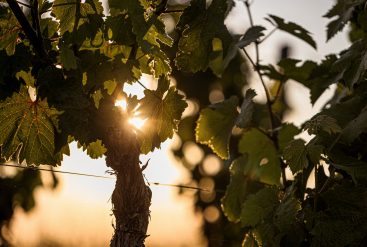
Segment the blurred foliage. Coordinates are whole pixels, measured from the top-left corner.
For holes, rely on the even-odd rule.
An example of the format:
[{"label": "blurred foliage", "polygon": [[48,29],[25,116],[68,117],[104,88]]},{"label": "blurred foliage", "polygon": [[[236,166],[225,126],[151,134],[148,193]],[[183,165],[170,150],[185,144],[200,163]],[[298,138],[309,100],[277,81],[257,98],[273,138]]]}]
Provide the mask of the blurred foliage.
[{"label": "blurred foliage", "polygon": [[[15,168],[5,167],[7,166],[1,166],[4,163],[0,163],[0,236],[0,246],[8,246],[10,243],[8,237],[5,233],[7,229],[11,226],[11,221],[16,209],[21,209],[25,212],[28,212],[36,206],[35,195],[35,189],[45,187],[45,185],[42,181],[40,171],[31,169],[15,170]],[[58,180],[53,172],[52,175],[52,181],[51,188],[54,189],[58,186]],[[11,171],[15,173],[11,175],[7,174]]]},{"label": "blurred foliage", "polygon": [[[219,102],[225,98],[235,95],[241,103],[245,102],[244,92],[244,88],[248,87],[250,68],[242,54],[238,53],[224,72],[221,78],[217,78],[211,71],[201,72],[193,74],[189,74],[174,70],[172,76],[176,79],[178,88],[183,91],[188,99],[194,103],[193,109],[190,115],[183,118],[180,123],[177,132],[180,145],[172,151],[182,164],[191,174],[191,180],[188,185],[197,185],[211,190],[211,193],[201,192],[195,193],[195,211],[201,212],[204,217],[203,231],[209,246],[241,246],[242,241],[246,230],[242,227],[240,223],[233,223],[229,221],[223,213],[222,209],[223,197],[228,185],[236,191],[235,194],[247,194],[258,190],[262,186],[255,181],[244,184],[245,176],[239,176],[236,183],[234,176],[230,182],[230,172],[234,172],[232,165],[230,169],[231,162],[240,154],[231,148],[230,158],[224,161],[214,156],[212,150],[206,146],[198,143],[194,144],[204,153],[203,157],[199,162],[192,164],[187,160],[187,156],[190,156],[190,150],[185,151],[185,147],[196,142],[195,137],[196,122],[198,121],[200,111],[212,103]],[[280,119],[283,117],[285,112],[290,110],[286,100],[286,93],[283,87],[274,106]],[[237,146],[241,137],[239,134],[231,135],[232,129],[230,132],[231,137],[229,145],[231,147]],[[264,109],[265,105],[257,103],[253,103],[255,113],[257,109]],[[279,85],[277,81],[273,81],[274,95]],[[253,121],[257,121],[262,120],[260,116],[255,115]],[[183,190],[179,193],[191,193]],[[286,46],[282,49],[287,50],[290,48]],[[209,210],[215,208],[215,213]],[[220,121],[216,124],[223,124]],[[241,189],[242,186],[246,186],[245,188]],[[264,124],[267,125],[266,119]]]},{"label": "blurred foliage", "polygon": [[[279,64],[267,65],[245,59],[245,55],[235,49],[234,58],[220,77],[210,70],[193,73],[184,73],[176,69],[172,73],[179,89],[183,91],[192,104],[190,114],[184,117],[178,128],[178,143],[172,151],[182,165],[192,174],[189,184],[212,191],[195,193],[195,210],[201,212],[204,218],[203,231],[209,246],[362,246],[366,244],[366,219],[363,212],[367,210],[366,197],[366,135],[367,127],[366,108],[365,63],[366,1],[343,1],[339,0],[325,16],[333,19],[327,27],[327,39],[331,38],[348,23],[351,27],[350,36],[353,46],[339,54],[328,55],[319,63],[288,58],[289,48],[285,47],[279,51]],[[313,105],[330,85],[337,85],[334,95],[319,113],[304,123],[300,128],[284,121],[284,117],[290,110],[286,100],[288,92],[283,86],[290,80],[297,81],[310,89],[310,100]],[[298,24],[286,21],[270,14],[266,19],[277,28],[301,39],[316,48],[316,44],[308,31]],[[257,72],[271,80],[267,105],[254,102],[249,83],[250,75],[256,76]],[[265,28],[253,25],[238,39],[237,48],[246,49],[249,44],[260,42],[267,32]],[[307,188],[307,182],[313,169],[316,174],[315,189]],[[307,131],[313,138],[308,142],[295,138],[299,134]],[[285,178],[282,170],[289,167],[295,178]],[[323,166],[328,167],[330,174],[325,175]],[[274,118],[269,117],[269,104]],[[181,194],[190,193],[182,189]],[[192,159],[193,154],[199,158]],[[215,154],[219,156],[213,160]]]}]

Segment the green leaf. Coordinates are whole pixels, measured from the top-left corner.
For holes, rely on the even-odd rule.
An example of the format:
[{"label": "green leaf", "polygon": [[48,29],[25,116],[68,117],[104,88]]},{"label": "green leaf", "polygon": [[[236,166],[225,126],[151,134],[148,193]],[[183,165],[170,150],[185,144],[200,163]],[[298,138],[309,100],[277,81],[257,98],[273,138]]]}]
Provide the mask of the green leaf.
[{"label": "green leaf", "polygon": [[304,141],[300,139],[296,139],[288,144],[284,149],[284,151],[283,155],[286,162],[289,166],[293,174],[295,174],[301,171],[308,166],[307,153],[307,152]]},{"label": "green leaf", "polygon": [[361,133],[363,133],[367,132],[367,106],[362,109],[362,110],[360,114],[354,119],[349,122],[345,127],[342,132],[342,140],[348,143],[350,143],[356,139]]},{"label": "green leaf", "polygon": [[229,99],[224,101],[210,106],[201,111],[199,118],[197,122],[196,133],[196,139],[199,143],[208,145],[215,153],[223,159],[228,159],[229,155],[229,141],[231,134],[233,128],[238,114],[237,109],[238,101],[238,97],[233,96]]},{"label": "green leaf", "polygon": [[196,116],[189,116],[182,119],[179,124],[177,133],[179,136],[182,143],[189,141],[195,142],[195,132],[196,120]]},{"label": "green leaf", "polygon": [[96,140],[98,141],[92,142],[87,146],[86,151],[87,149],[87,154],[93,159],[101,158],[106,152],[107,150],[103,144],[101,140]]},{"label": "green leaf", "polygon": [[[143,50],[143,51],[148,53],[151,52],[151,46],[160,48],[160,43],[170,46],[173,44],[173,41],[166,33],[162,18],[156,15],[152,12],[146,11],[146,9],[141,5],[141,1],[126,1],[128,2],[125,7],[125,10],[128,10],[128,14],[130,14],[130,18],[132,19],[133,31],[136,35],[137,41]],[[123,2],[122,0],[118,2]]]},{"label": "green leaf", "polygon": [[356,118],[361,114],[362,110],[367,104],[367,98],[364,94],[360,95],[357,94],[352,97],[347,97],[345,98],[341,101],[333,105],[329,108],[323,110],[320,114],[325,115],[331,116],[333,118],[337,120],[338,124],[342,127],[344,127],[348,125],[352,120]]},{"label": "green leaf", "polygon": [[182,113],[188,104],[183,100],[184,96],[180,95],[174,87],[170,87],[164,97],[159,91],[144,90],[145,97],[140,101],[140,105],[137,111],[141,114],[138,116],[144,119],[148,119],[144,125],[144,129],[141,130],[141,150],[143,153],[147,153],[160,146],[160,143],[173,136],[174,130],[177,130],[178,123],[181,118]]},{"label": "green leaf", "polygon": [[314,144],[310,142],[307,146],[306,149],[311,162],[314,164],[319,164],[321,158],[321,154],[325,153],[324,152],[324,146],[316,144]]},{"label": "green leaf", "polygon": [[16,77],[19,81],[20,78],[23,79],[23,80],[27,86],[29,86],[34,87],[35,79],[32,75],[30,71],[28,72],[26,72],[23,70],[20,71],[16,73]]},{"label": "green leaf", "polygon": [[[91,125],[95,121],[91,121],[92,114],[96,109],[93,103],[94,103],[89,94],[84,93],[82,82],[82,74],[76,81],[76,78],[65,78],[61,69],[57,69],[53,65],[39,71],[37,78],[38,89],[37,93],[40,98],[47,98],[48,103],[64,113],[59,118],[59,125],[62,132],[57,137],[57,148],[60,148],[68,143],[68,135],[72,136],[82,144],[88,143],[96,140],[99,137],[93,136],[96,134]],[[88,83],[91,78],[88,75]]]},{"label": "green leaf", "polygon": [[277,28],[290,34],[304,41],[314,48],[316,49],[316,44],[312,37],[311,37],[309,32],[301,26],[293,22],[290,22],[286,23],[283,18],[278,17],[274,15],[269,15],[269,18],[265,18],[271,23],[274,24]]},{"label": "green leaf", "polygon": [[236,120],[236,125],[241,128],[246,128],[250,126],[252,120],[252,116],[254,109],[254,104],[253,99],[256,95],[256,94],[255,90],[251,89],[248,89],[246,92],[243,102],[241,106],[241,110],[239,115]]},{"label": "green leaf", "polygon": [[317,100],[324,92],[328,87],[334,83],[336,83],[343,77],[340,73],[344,68],[339,69],[335,71],[332,69],[338,58],[334,55],[328,55],[318,64],[312,61],[306,61],[301,64],[301,61],[299,60],[288,58],[282,59],[277,65],[282,68],[279,72],[274,66],[270,65],[266,66],[262,66],[262,71],[264,71],[264,75],[276,80],[285,81],[289,79],[295,80],[301,83],[305,86],[310,89],[310,93],[311,103],[314,104]]},{"label": "green leaf", "polygon": [[282,124],[280,129],[278,133],[278,143],[280,151],[282,151],[288,144],[290,142],[294,140],[294,136],[298,135],[301,131],[299,128],[294,125],[290,123],[286,123]]},{"label": "green leaf", "polygon": [[255,194],[249,195],[247,200],[243,204],[241,212],[241,222],[243,226],[250,226],[254,227],[263,221],[267,217],[271,214],[278,203],[278,190],[273,188],[264,188]]},{"label": "green leaf", "polygon": [[244,172],[248,177],[259,181],[263,183],[274,185],[278,185],[280,180],[280,174],[281,174],[279,158],[275,147],[272,141],[263,133],[256,129],[252,129],[244,133],[243,134],[239,142],[238,147],[239,152],[243,154],[246,153],[248,154],[248,161]]},{"label": "green leaf", "polygon": [[364,161],[355,157],[349,155],[344,151],[346,150],[341,149],[339,145],[336,145],[328,154],[328,156],[332,162],[331,165],[338,169],[340,169],[348,173],[357,185],[358,181],[362,181],[367,179],[367,162]]},{"label": "green leaf", "polygon": [[152,70],[153,73],[156,78],[170,74],[171,72],[170,60],[169,59],[165,53],[161,51],[158,51],[151,55],[151,57],[149,65]]},{"label": "green leaf", "polygon": [[[182,32],[178,45],[178,51],[176,55],[175,62],[178,68],[186,72],[192,72],[205,71],[211,63],[211,67],[216,74],[220,73],[224,66],[224,61],[222,66],[218,65],[219,61],[215,61],[218,57],[222,59],[227,56],[228,49],[232,41],[232,38],[224,24],[225,15],[227,8],[227,1],[217,0],[213,0],[209,7],[206,9],[206,0],[194,0],[190,2],[190,6],[186,8],[180,18],[180,21],[177,26],[178,30]],[[214,40],[220,40],[221,42],[222,49],[216,49],[217,45],[213,45],[213,39],[215,43],[219,43]]]},{"label": "green leaf", "polygon": [[97,108],[98,110],[101,99],[103,99],[103,96],[101,90],[99,90],[95,91],[95,92],[91,94],[91,98],[92,97],[96,108]]},{"label": "green leaf", "polygon": [[233,161],[229,169],[230,173],[230,181],[226,189],[225,195],[222,199],[222,208],[225,215],[229,221],[234,222],[238,222],[240,221],[242,205],[248,191],[249,184],[246,181],[246,177],[243,171],[244,171],[247,163],[247,158],[248,158],[247,154],[241,156],[237,159]]},{"label": "green leaf", "polygon": [[[42,164],[55,165],[59,163],[55,156],[55,132],[57,132],[58,124],[57,116],[61,113],[53,108],[50,108],[45,100],[40,100],[32,102],[29,96],[27,89],[23,87],[19,93],[14,93],[12,97],[0,103],[0,145],[2,150],[1,155],[7,160],[15,157],[20,164],[24,161],[29,165],[38,165]],[[17,157],[13,156],[17,153]]]},{"label": "green leaf", "polygon": [[121,15],[113,16],[107,16],[106,23],[106,30],[107,34],[106,36],[110,39],[108,40],[112,40],[118,44],[123,45],[127,45],[129,46],[134,44],[136,40],[136,37],[134,33],[133,34],[131,19],[126,16],[128,15],[124,14],[119,14]]},{"label": "green leaf", "polygon": [[304,128],[310,135],[315,134],[315,135],[319,134],[320,131],[323,131],[329,134],[329,135],[341,132],[341,127],[340,127],[335,119],[327,115],[319,114],[314,117],[310,120],[308,121],[304,124]]},{"label": "green leaf", "polygon": [[342,78],[338,71],[332,71],[333,64],[338,58],[334,55],[328,55],[322,60],[320,64],[315,65],[315,67],[309,72],[307,71],[309,76],[305,82],[299,81],[303,84],[310,89],[311,96],[310,94],[311,103],[314,104],[330,85],[338,82]]},{"label": "green leaf", "polygon": [[343,79],[344,84],[353,90],[354,85],[361,82],[363,80],[365,73],[367,69],[367,39],[365,38],[359,40],[355,42],[346,50],[342,52],[339,59],[335,61],[332,67],[331,72],[338,73],[338,80]]},{"label": "green leaf", "polygon": [[223,45],[221,39],[217,38],[213,38],[212,43],[212,53],[210,54],[209,61],[209,67],[213,72],[216,76],[221,77],[222,74],[224,70],[223,61]]},{"label": "green leaf", "polygon": [[273,218],[274,224],[279,230],[282,234],[292,231],[293,228],[296,221],[297,215],[298,212],[302,209],[300,201],[295,198],[291,195],[288,195],[280,202],[274,213]]},{"label": "green leaf", "polygon": [[58,27],[59,23],[52,18],[41,18],[40,21],[40,27],[43,37],[52,38],[58,30]]},{"label": "green leaf", "polygon": [[311,232],[312,238],[312,242],[311,246],[363,246],[365,240],[367,229],[367,191],[365,186],[355,186],[351,183],[346,182],[335,186],[321,195],[321,199],[325,205],[324,210],[318,212],[314,220],[314,226]]},{"label": "green leaf", "polygon": [[[75,24],[76,16],[78,14],[80,14],[80,17],[85,17],[89,14],[94,14],[95,12],[91,5],[87,3],[80,3],[80,11],[81,12],[77,13],[77,5],[76,7],[77,0],[56,0],[53,2],[52,9],[52,13],[59,21],[59,26],[61,35],[62,35],[67,31],[72,32]],[[80,19],[79,23],[79,27],[82,23],[84,19]]]},{"label": "green leaf", "polygon": [[15,47],[17,42],[18,35],[21,30],[21,28],[17,20],[11,11],[10,8],[6,7],[0,6],[1,10],[0,11],[0,50],[6,50],[7,55],[13,55],[15,51]]},{"label": "green leaf", "polygon": [[104,82],[104,89],[106,89],[108,94],[111,95],[112,95],[112,94],[115,90],[117,86],[117,85],[116,81],[112,80],[108,80]]},{"label": "green leaf", "polygon": [[331,21],[327,26],[327,40],[329,40],[337,33],[343,29],[345,25],[349,22],[353,15],[354,11],[355,8],[365,2],[364,0],[339,0],[335,2],[337,3],[323,16],[330,19],[336,17],[338,17],[337,18]]},{"label": "green leaf", "polygon": [[237,44],[238,47],[242,49],[253,42],[257,41],[260,37],[264,36],[264,35],[263,31],[266,30],[264,27],[260,26],[253,26],[249,28],[241,39]]},{"label": "green leaf", "polygon": [[63,44],[61,44],[60,47],[60,60],[66,70],[75,69],[77,68],[77,59],[72,49]]},{"label": "green leaf", "polygon": [[316,62],[310,61],[306,61],[301,64],[300,63],[301,61],[296,59],[288,58],[283,58],[278,64],[278,66],[282,68],[282,73],[288,78],[290,78],[298,81],[301,82],[305,81],[310,78],[311,74],[313,71],[317,66]]},{"label": "green leaf", "polygon": [[266,222],[263,223],[256,227],[253,231],[254,236],[257,241],[259,246],[272,246],[276,247],[280,246],[281,236],[282,235],[277,235],[278,231],[276,228],[273,224],[266,224]]},{"label": "green leaf", "polygon": [[254,235],[251,232],[246,234],[242,244],[242,247],[257,247],[259,246],[256,239]]},{"label": "green leaf", "polygon": [[161,17],[157,16],[153,11],[149,11],[149,8],[144,8],[142,1],[129,1],[109,0],[109,5],[112,10],[112,16],[114,16],[114,12],[121,13],[125,14],[127,12],[128,17],[131,18],[131,23],[133,32],[136,36],[136,40],[139,44],[143,51],[147,53],[152,53],[153,50],[158,51],[160,50],[151,47],[160,48],[160,43],[170,46],[173,44],[173,40],[168,36],[165,30],[165,26]]}]

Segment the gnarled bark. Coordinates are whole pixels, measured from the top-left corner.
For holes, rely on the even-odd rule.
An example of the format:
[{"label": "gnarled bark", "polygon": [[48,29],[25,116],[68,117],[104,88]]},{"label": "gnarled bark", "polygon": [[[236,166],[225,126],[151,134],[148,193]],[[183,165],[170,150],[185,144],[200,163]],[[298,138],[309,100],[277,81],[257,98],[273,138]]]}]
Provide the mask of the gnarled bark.
[{"label": "gnarled bark", "polygon": [[107,147],[106,160],[107,165],[113,169],[117,178],[114,190],[112,196],[113,211],[116,221],[115,232],[110,244],[111,247],[139,247],[144,246],[150,213],[149,209],[151,202],[151,190],[146,186],[139,163],[139,147],[135,135],[130,128],[110,128],[109,133],[110,138],[105,143]]}]

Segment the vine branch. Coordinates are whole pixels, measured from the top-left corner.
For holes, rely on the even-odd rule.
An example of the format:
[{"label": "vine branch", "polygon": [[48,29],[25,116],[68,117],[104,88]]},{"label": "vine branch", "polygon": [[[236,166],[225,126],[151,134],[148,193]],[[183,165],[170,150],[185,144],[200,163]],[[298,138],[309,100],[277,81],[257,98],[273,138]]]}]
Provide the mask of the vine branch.
[{"label": "vine branch", "polygon": [[[274,114],[272,110],[272,103],[270,98],[270,94],[267,88],[264,80],[260,70],[260,66],[259,43],[260,42],[256,41],[255,42],[256,61],[253,60],[244,48],[243,49],[244,52],[246,56],[247,57],[254,68],[254,69],[258,75],[265,93],[266,99],[266,103],[270,121],[270,128],[271,130],[269,134],[277,150],[279,149],[278,143],[277,136],[274,132],[275,126]],[[282,160],[281,161],[281,166],[282,182],[285,189],[287,182],[285,170],[286,166]],[[248,14],[251,27],[253,27],[254,23],[250,7],[250,4],[248,0],[245,3],[246,9]]]},{"label": "vine branch", "polygon": [[20,1],[16,1],[17,3],[28,8],[31,8],[31,5],[24,3]]},{"label": "vine branch", "polygon": [[36,32],[37,36],[39,42],[41,47],[44,48],[44,44],[41,30],[40,25],[40,19],[39,21],[40,16],[38,8],[39,7],[38,0],[34,0],[30,2],[32,3],[31,13],[32,19],[34,28]]},{"label": "vine branch", "polygon": [[75,20],[73,29],[73,33],[75,34],[77,30],[80,18],[80,9],[81,5],[80,7],[81,3],[80,0],[77,0],[76,3],[76,9]]},{"label": "vine branch", "polygon": [[315,170],[314,175],[315,182],[314,199],[314,212],[318,211],[317,210],[318,200],[318,192],[319,194],[318,187],[318,164],[315,164],[314,167]]},{"label": "vine branch", "polygon": [[39,39],[37,34],[28,21],[22,10],[18,4],[15,0],[6,0],[9,6],[17,19],[23,30],[26,35],[30,41],[36,52],[40,57],[45,58],[47,57],[47,54],[44,48],[40,42],[39,44]]}]

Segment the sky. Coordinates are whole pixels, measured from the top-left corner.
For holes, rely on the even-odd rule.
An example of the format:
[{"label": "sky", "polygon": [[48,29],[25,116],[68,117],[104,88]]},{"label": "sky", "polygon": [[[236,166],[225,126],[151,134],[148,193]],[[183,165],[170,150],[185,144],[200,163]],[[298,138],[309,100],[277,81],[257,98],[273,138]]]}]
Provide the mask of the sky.
[{"label": "sky", "polygon": [[[63,174],[58,176],[62,182],[55,192],[45,188],[36,191],[37,205],[28,215],[18,210],[12,227],[14,239],[18,246],[30,246],[41,238],[45,240],[50,239],[66,243],[70,246],[107,246],[112,235],[112,222],[110,197],[114,186],[114,179],[95,178]],[[305,43],[285,33],[277,32],[268,39],[260,48],[262,63],[273,63],[277,61],[279,47],[286,43],[292,45],[292,58],[319,60],[328,53],[334,53],[348,46],[346,32],[341,33],[327,43],[325,27],[327,19],[321,17],[333,4],[333,0],[253,0],[251,7],[255,24],[271,27],[264,19],[268,14],[273,14],[302,25],[311,32],[318,46],[317,51]],[[205,246],[200,236],[200,225],[202,220],[200,215],[195,215],[193,211],[193,202],[191,198],[179,196],[176,188],[165,186],[151,186],[153,196],[151,210],[151,222],[149,226],[147,242],[148,247],[163,246],[181,247],[185,246],[196,247]],[[150,158],[149,165],[145,171],[147,181],[165,184],[177,184],[187,181],[189,174],[177,163],[169,152],[169,148],[172,143],[168,141],[162,145],[162,149],[141,157],[143,163]],[[75,142],[71,147],[71,156],[66,158],[59,170],[106,176],[106,169],[104,159],[92,160],[84,153],[76,148]],[[299,124],[317,112],[318,108],[328,99],[326,94],[313,108],[309,103],[309,97],[307,89],[291,81],[288,86],[292,89],[291,104],[296,110],[288,116],[288,120]],[[244,33],[249,26],[248,17],[242,3],[239,2],[226,21],[228,28],[235,33]],[[252,85],[261,98],[262,88],[257,86],[259,84],[254,77]],[[141,93],[141,89],[130,88],[131,92]],[[152,87],[148,80],[144,80],[147,86]],[[253,55],[253,47],[249,47],[249,52]],[[47,172],[43,177],[49,179]]]}]

